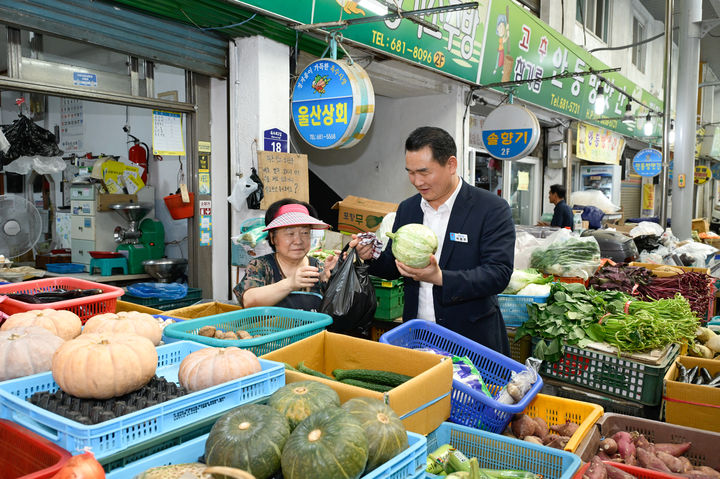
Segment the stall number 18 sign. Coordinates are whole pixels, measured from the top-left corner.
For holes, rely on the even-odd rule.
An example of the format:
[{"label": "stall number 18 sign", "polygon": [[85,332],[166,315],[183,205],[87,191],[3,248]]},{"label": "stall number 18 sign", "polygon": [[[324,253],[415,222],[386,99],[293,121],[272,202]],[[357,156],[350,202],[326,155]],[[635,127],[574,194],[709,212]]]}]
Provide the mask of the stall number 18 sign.
[{"label": "stall number 18 sign", "polygon": [[279,152],[288,152],[288,134],[277,128],[273,129],[264,130],[264,151]]}]

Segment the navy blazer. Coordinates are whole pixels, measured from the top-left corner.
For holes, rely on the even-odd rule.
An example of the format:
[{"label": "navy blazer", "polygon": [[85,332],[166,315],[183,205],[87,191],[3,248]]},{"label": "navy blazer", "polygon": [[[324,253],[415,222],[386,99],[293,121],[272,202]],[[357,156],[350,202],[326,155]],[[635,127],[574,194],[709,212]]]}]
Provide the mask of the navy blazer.
[{"label": "navy blazer", "polygon": [[[472,340],[508,356],[510,351],[505,325],[498,305],[497,294],[502,292],[508,284],[513,270],[514,258],[515,228],[508,203],[497,195],[463,183],[453,206],[446,233],[439,264],[443,274],[443,286],[433,286],[433,292],[436,322]],[[403,225],[411,223],[423,223],[424,215],[420,206],[421,196],[417,194],[399,204],[393,228],[393,232]],[[395,264],[390,242],[379,258],[371,262],[369,270],[371,274],[388,279],[397,279],[400,275]],[[419,283],[406,277],[404,281],[405,301],[403,319],[409,320],[417,317],[418,309]],[[467,242],[452,241],[449,233],[459,233],[467,235]]]}]

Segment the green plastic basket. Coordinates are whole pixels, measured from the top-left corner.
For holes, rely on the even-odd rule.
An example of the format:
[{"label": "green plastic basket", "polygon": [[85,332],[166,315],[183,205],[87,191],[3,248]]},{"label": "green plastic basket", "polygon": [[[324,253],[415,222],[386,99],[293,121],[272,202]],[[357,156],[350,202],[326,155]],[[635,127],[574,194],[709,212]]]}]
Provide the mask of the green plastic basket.
[{"label": "green plastic basket", "polygon": [[616,397],[650,406],[657,406],[662,401],[663,381],[666,372],[678,354],[680,348],[678,344],[673,344],[659,365],[651,365],[638,362],[617,356],[571,346],[565,346],[565,355],[557,362],[553,363],[543,362],[540,372],[543,376],[597,391],[603,394]]}]

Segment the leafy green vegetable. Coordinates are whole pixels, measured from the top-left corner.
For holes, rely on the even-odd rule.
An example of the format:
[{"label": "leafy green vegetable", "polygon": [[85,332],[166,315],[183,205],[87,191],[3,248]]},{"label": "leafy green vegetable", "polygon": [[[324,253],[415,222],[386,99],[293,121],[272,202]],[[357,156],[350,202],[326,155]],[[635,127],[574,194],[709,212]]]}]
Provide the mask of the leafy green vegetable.
[{"label": "leafy green vegetable", "polygon": [[597,241],[593,238],[579,238],[571,237],[565,241],[559,241],[551,243],[545,248],[538,248],[531,253],[530,266],[543,272],[560,276],[575,276],[587,278],[592,275],[600,263],[600,250]]},{"label": "leafy green vegetable", "polygon": [[526,269],[524,270],[514,270],[511,276],[510,282],[503,292],[503,294],[515,294],[520,290],[530,284],[545,284],[553,281],[552,277],[545,278],[542,273],[534,269]]}]

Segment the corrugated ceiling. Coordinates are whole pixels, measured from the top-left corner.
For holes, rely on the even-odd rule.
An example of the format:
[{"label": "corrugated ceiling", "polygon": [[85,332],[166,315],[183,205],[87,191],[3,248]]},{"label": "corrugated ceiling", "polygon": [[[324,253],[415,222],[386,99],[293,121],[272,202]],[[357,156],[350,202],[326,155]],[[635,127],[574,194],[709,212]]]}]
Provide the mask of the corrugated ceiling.
[{"label": "corrugated ceiling", "polygon": [[[118,3],[143,12],[163,18],[194,26],[204,31],[213,32],[228,38],[243,37],[257,35],[261,35],[287,45],[294,46],[296,42],[296,32],[280,22],[220,0],[114,0],[107,3]],[[297,40],[300,49],[316,56],[320,56],[326,47],[326,43],[307,34],[300,34]]]}]

